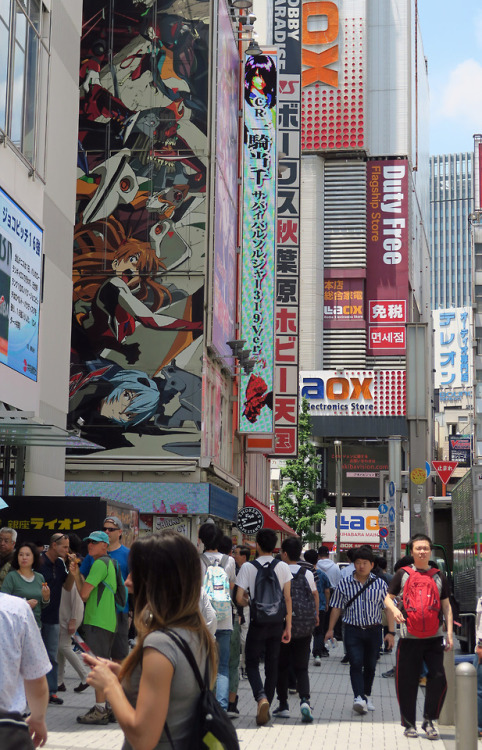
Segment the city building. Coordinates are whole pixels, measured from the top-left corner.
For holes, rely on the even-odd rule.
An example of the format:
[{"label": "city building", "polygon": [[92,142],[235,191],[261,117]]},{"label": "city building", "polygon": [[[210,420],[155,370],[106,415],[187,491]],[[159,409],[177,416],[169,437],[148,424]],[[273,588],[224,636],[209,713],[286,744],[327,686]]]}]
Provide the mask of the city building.
[{"label": "city building", "polygon": [[65,446],[76,443],[66,430],[71,308],[71,251],[75,210],[79,44],[81,29],[81,6],[66,0],[31,0],[27,3],[14,0],[1,5],[0,20],[2,51],[0,110],[0,494],[6,504],[15,509],[18,500],[13,496],[64,495],[64,466]]},{"label": "city building", "polygon": [[471,305],[472,295],[472,258],[471,235],[469,217],[473,210],[473,153],[464,153],[430,156],[430,232],[432,287],[431,296],[433,309],[465,307]]}]

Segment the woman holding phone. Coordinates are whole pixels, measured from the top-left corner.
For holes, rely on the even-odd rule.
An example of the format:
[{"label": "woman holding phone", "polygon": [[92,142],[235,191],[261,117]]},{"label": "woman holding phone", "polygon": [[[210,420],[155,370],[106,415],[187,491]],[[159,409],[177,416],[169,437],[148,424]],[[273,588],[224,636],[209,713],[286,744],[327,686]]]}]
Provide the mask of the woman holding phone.
[{"label": "woman holding phone", "polygon": [[6,576],[2,586],[2,592],[25,599],[32,609],[39,629],[41,626],[41,609],[50,603],[50,590],[48,585],[45,581],[44,576],[36,570],[39,564],[39,553],[36,545],[30,542],[23,542],[14,552],[12,563],[12,568]]},{"label": "woman holding phone", "polygon": [[200,612],[201,566],[197,550],[187,538],[176,532],[167,531],[137,539],[132,546],[130,556],[130,573],[126,581],[127,589],[134,594],[135,604],[134,617],[138,635],[136,647],[121,665],[85,654],[83,659],[93,668],[86,681],[95,688],[103,690],[125,735],[123,750],[159,750],[172,747],[165,730],[167,724],[174,747],[186,747],[189,740],[200,692],[192,669],[180,648],[166,631],[179,635],[188,643],[202,675],[208,663],[211,687],[216,681],[216,647]]}]

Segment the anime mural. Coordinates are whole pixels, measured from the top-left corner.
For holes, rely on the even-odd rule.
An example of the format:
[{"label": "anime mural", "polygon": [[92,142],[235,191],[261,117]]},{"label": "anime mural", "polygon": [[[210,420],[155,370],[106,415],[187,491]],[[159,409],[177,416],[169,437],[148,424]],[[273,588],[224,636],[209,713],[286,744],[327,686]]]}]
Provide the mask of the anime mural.
[{"label": "anime mural", "polygon": [[133,456],[200,456],[201,400],[205,251],[210,2],[202,0],[84,0],[79,93],[80,97],[76,228],[74,234],[73,269],[73,303],[69,427],[108,451]]}]

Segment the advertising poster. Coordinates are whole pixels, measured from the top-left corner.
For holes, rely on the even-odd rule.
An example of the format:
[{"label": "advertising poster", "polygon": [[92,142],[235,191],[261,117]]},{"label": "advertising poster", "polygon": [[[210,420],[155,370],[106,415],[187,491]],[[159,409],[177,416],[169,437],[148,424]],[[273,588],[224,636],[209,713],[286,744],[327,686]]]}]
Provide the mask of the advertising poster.
[{"label": "advertising poster", "polygon": [[246,56],[244,90],[243,194],[241,317],[240,336],[255,363],[252,373],[247,375],[242,372],[239,399],[239,430],[243,433],[272,433],[274,428],[273,415],[274,356],[274,317],[276,213],[277,149],[276,141],[277,123],[277,76],[276,57],[272,55]]},{"label": "advertising poster", "polygon": [[37,381],[39,322],[43,230],[0,188],[0,362],[31,380]]},{"label": "advertising poster", "polygon": [[409,167],[406,159],[394,160],[373,160],[367,162],[367,247],[366,294],[368,330],[367,355],[399,356],[404,354],[406,349],[405,330],[409,289],[408,271],[409,265],[409,186],[408,181]]},{"label": "advertising poster", "polygon": [[324,307],[323,322],[324,328],[328,329],[332,327],[332,321],[364,320],[364,280],[357,278],[325,278],[324,283]]},{"label": "advertising poster", "polygon": [[[386,445],[365,445],[361,443],[354,445],[342,443],[342,484],[343,496],[368,497],[379,497],[379,472],[388,470],[388,449]],[[327,450],[327,487],[329,496],[335,497],[336,487],[336,465],[334,449],[331,445]]]},{"label": "advertising poster", "polygon": [[469,468],[472,464],[472,436],[449,436],[449,461],[457,461],[458,465],[457,468]]},{"label": "advertising poster", "polygon": [[332,0],[328,3],[321,0],[304,0],[302,6],[302,151],[353,149],[363,149],[365,145],[365,75],[367,47],[366,28],[367,0]]},{"label": "advertising poster", "polygon": [[239,54],[233,32],[232,24],[225,0],[219,0],[218,27],[218,36],[216,142],[215,224],[213,286],[213,307],[212,346],[228,366],[234,367],[234,360],[230,357],[232,353],[226,342],[236,338],[235,324],[236,312],[236,287],[237,237],[238,215],[237,209],[238,195],[238,153],[237,149],[239,125],[238,111],[239,107],[239,79],[240,71]]},{"label": "advertising poster", "polygon": [[74,230],[72,348],[68,428],[78,430],[81,436],[105,448],[104,455],[135,457],[196,457],[200,455],[204,282],[206,250],[206,195],[208,143],[207,122],[211,3],[195,0],[170,6],[158,2],[84,0],[79,79],[79,137],[76,226]]},{"label": "advertising poster", "polygon": [[307,398],[311,416],[355,416],[359,417],[382,416],[404,416],[406,407],[406,372],[402,370],[345,370],[341,371],[328,371],[300,372],[300,382],[301,398]]}]

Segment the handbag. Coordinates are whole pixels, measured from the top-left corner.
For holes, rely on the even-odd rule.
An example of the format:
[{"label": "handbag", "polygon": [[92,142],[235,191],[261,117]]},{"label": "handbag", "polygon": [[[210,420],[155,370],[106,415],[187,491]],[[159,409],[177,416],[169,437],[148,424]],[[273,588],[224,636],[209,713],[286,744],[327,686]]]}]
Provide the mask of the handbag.
[{"label": "handbag", "polygon": [[22,717],[20,713],[14,712],[10,712],[0,709],[0,746],[2,750],[34,750],[34,745],[29,733],[29,729],[27,724]]}]

